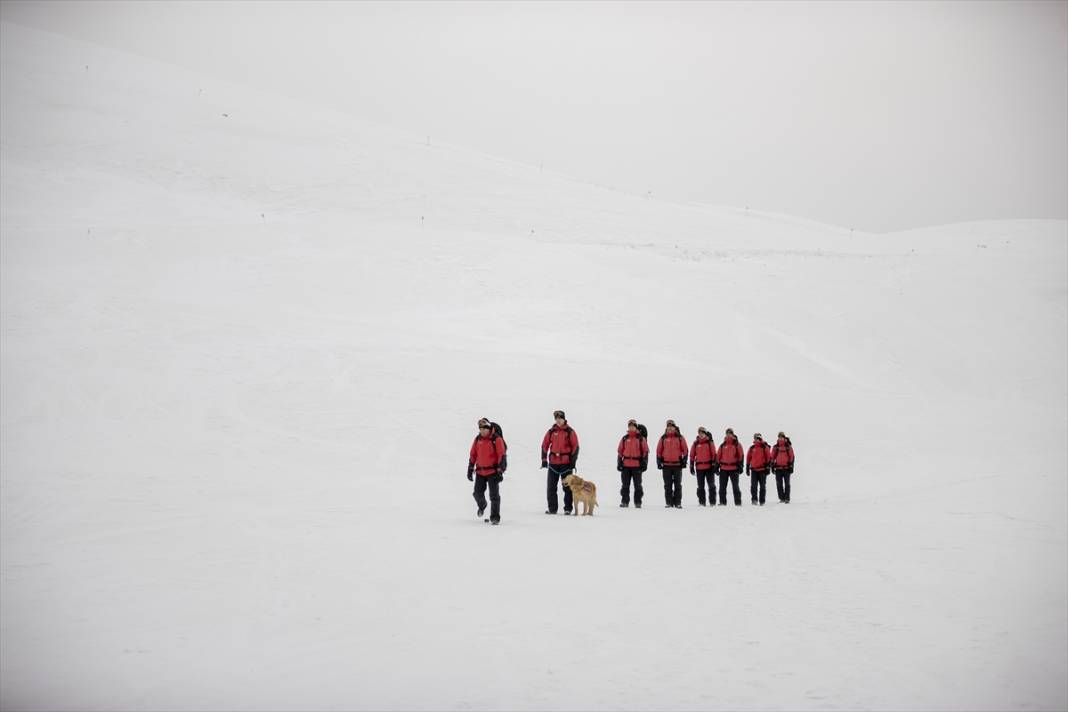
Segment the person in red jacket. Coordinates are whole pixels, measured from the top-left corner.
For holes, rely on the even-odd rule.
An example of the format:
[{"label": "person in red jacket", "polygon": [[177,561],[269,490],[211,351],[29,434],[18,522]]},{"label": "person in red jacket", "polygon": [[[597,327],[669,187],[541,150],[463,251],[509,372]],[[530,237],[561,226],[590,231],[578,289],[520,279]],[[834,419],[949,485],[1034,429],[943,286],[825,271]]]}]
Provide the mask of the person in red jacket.
[{"label": "person in red jacket", "polygon": [[570,488],[560,483],[563,478],[574,471],[579,451],[579,442],[577,434],[568,424],[564,411],[558,410],[553,413],[555,422],[544,436],[541,448],[541,468],[548,468],[547,483],[547,497],[548,507],[545,514],[556,514],[558,507],[558,486],[562,486],[564,494],[564,514],[570,514],[573,506],[573,497]]},{"label": "person in red jacket", "polygon": [[489,521],[496,526],[500,521],[500,498],[499,487],[507,467],[506,444],[502,436],[496,432],[491,422],[484,418],[478,422],[479,432],[471,446],[467,475],[468,481],[475,481],[473,495],[478,507],[477,516],[482,517],[486,507],[485,492],[488,486],[491,511]]},{"label": "person in red jacket", "polygon": [[625,508],[629,506],[631,481],[634,486],[634,498],[635,508],[641,508],[643,494],[642,477],[647,468],[647,463],[649,450],[646,437],[639,431],[637,420],[631,419],[628,423],[627,432],[622,438],[617,449],[617,469],[621,474],[621,500],[620,507]]},{"label": "person in red jacket", "polygon": [[705,487],[707,482],[709,500],[712,506],[716,506],[716,491],[715,474],[718,469],[717,454],[716,447],[711,435],[704,427],[700,427],[697,432],[697,436],[690,449],[690,473],[697,477],[697,495],[700,507],[706,506]]},{"label": "person in red jacket", "polygon": [[766,480],[771,466],[771,449],[763,439],[760,433],[755,433],[753,437],[753,443],[748,450],[746,458],[746,473],[751,479],[750,487],[751,491],[752,504],[765,505]]},{"label": "person in red jacket", "polygon": [[739,484],[739,477],[744,465],[744,454],[732,428],[727,428],[725,432],[725,438],[718,449],[717,458],[719,465],[720,482],[719,497],[721,506],[727,506],[726,496],[728,481],[732,484],[735,507],[741,505],[741,494]]},{"label": "person in red jacket", "polygon": [[780,503],[790,503],[790,479],[794,466],[794,453],[791,441],[783,432],[779,432],[776,444],[772,447],[771,456],[771,466],[776,478],[776,485]]},{"label": "person in red jacket", "polygon": [[662,469],[665,493],[665,508],[681,508],[682,493],[681,488],[682,471],[685,469],[687,460],[687,444],[674,421],[670,419],[666,421],[666,428],[658,443],[656,452],[658,469]]}]

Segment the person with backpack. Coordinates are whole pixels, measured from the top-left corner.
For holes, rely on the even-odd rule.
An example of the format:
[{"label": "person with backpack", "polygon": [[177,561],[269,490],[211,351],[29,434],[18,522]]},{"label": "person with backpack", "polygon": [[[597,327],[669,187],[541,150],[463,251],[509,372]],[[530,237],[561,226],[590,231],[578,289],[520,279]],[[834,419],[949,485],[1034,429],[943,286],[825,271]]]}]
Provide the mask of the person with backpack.
[{"label": "person with backpack", "polygon": [[717,454],[716,447],[711,435],[704,427],[700,427],[697,432],[697,436],[690,449],[690,474],[697,477],[697,496],[700,507],[706,506],[705,488],[707,481],[708,497],[712,507],[717,505],[715,474],[718,470]]},{"label": "person with backpack", "polygon": [[482,417],[478,424],[479,431],[471,447],[467,475],[468,481],[474,481],[473,497],[478,507],[477,516],[482,518],[487,505],[485,493],[489,488],[490,517],[489,522],[497,526],[500,522],[500,485],[507,467],[507,448],[500,426]]},{"label": "person with backpack", "polygon": [[776,443],[771,449],[771,466],[776,478],[776,485],[780,503],[790,503],[790,478],[793,472],[794,464],[794,453],[790,439],[780,430]]},{"label": "person with backpack", "polygon": [[647,442],[647,429],[632,418],[628,421],[627,432],[622,438],[617,449],[617,469],[621,474],[621,499],[620,508],[629,507],[631,482],[633,482],[635,508],[641,508],[643,494],[642,477],[647,468],[649,448]]},{"label": "person with backpack", "polygon": [[555,423],[544,436],[541,448],[541,468],[548,468],[547,481],[547,499],[548,507],[545,514],[556,514],[558,509],[558,486],[563,486],[564,514],[570,514],[573,506],[573,497],[570,488],[560,482],[563,478],[574,471],[579,451],[579,442],[577,434],[568,424],[564,411],[558,410],[553,412]]},{"label": "person with backpack", "polygon": [[681,508],[682,491],[681,486],[682,473],[686,466],[687,458],[687,445],[674,420],[670,419],[666,421],[665,433],[659,439],[656,452],[657,458],[657,467],[663,471],[663,477],[665,493],[665,508]]},{"label": "person with backpack", "polygon": [[766,481],[771,465],[771,448],[763,439],[760,433],[755,433],[753,437],[753,443],[748,450],[746,458],[746,473],[751,479],[750,485],[752,504],[765,505]]},{"label": "person with backpack", "polygon": [[727,492],[728,480],[732,486],[735,506],[741,506],[741,493],[739,485],[739,477],[744,465],[744,454],[732,428],[727,428],[725,432],[725,438],[718,449],[717,458],[719,465],[720,482],[719,497],[721,506],[727,506]]}]

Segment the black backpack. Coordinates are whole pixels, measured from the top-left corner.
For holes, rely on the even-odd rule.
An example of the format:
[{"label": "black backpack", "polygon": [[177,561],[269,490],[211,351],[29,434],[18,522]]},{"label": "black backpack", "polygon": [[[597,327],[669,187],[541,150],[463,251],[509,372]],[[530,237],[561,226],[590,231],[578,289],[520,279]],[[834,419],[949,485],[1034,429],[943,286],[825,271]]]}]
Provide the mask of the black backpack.
[{"label": "black backpack", "polygon": [[639,433],[643,439],[648,440],[648,432],[647,427],[643,424],[637,424],[637,429]]},{"label": "black backpack", "polygon": [[[501,438],[503,442],[505,452],[507,452],[508,447],[506,441],[503,441],[503,431],[500,425],[495,422],[490,421],[491,435],[491,441],[495,443],[498,438]],[[475,441],[480,437],[476,434]]]}]

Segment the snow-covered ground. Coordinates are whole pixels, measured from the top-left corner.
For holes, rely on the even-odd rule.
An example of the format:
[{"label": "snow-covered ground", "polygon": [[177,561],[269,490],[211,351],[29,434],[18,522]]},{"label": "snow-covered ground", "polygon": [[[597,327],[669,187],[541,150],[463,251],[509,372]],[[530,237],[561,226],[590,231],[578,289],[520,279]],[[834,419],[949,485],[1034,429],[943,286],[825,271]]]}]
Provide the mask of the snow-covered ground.
[{"label": "snow-covered ground", "polygon": [[[2,422],[0,500],[0,701],[5,709],[1065,709],[1068,698],[1068,224],[1057,220],[974,223],[877,236],[744,209],[675,204],[612,191],[189,73],[184,70],[5,23],[0,38],[0,257]],[[688,474],[682,511],[664,510],[658,472],[646,474],[646,509],[618,510],[615,446],[631,416],[658,432],[671,416],[691,439],[696,428],[791,434],[799,456],[792,504],[699,509]],[[593,518],[546,517],[538,448],[554,408],[564,408],[582,440],[581,473],[598,484],[602,506]],[[464,469],[479,416],[502,423],[511,449],[501,528],[477,521]]]}]

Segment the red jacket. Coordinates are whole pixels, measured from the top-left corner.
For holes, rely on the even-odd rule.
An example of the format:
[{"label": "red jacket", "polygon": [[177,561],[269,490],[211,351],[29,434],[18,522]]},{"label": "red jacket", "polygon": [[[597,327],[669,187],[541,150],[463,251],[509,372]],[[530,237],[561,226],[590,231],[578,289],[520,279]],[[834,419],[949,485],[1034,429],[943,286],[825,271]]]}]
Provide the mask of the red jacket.
[{"label": "red jacket", "polygon": [[502,436],[495,437],[491,435],[484,436],[480,435],[475,438],[471,448],[469,463],[474,465],[476,474],[487,477],[494,475],[503,470],[500,466],[505,460],[506,447]]},{"label": "red jacket", "polygon": [[776,469],[788,469],[793,467],[794,461],[794,452],[792,448],[792,444],[787,443],[785,439],[779,438],[776,444],[772,448],[772,452],[771,456],[772,466]]},{"label": "red jacket", "polygon": [[684,438],[681,434],[672,435],[664,434],[659,440],[656,452],[658,461],[663,465],[669,467],[679,467],[684,465],[687,455],[687,444]]},{"label": "red jacket", "polygon": [[579,442],[577,433],[566,424],[562,427],[554,424],[544,436],[541,448],[542,459],[547,461],[550,465],[558,465],[573,464],[579,450]]},{"label": "red jacket", "polygon": [[647,459],[649,451],[647,441],[637,432],[632,434],[628,432],[621,440],[617,450],[617,455],[621,458],[623,467],[631,469],[640,467],[643,460]]},{"label": "red jacket", "polygon": [[751,445],[748,451],[746,461],[746,466],[749,471],[765,472],[769,469],[771,460],[771,449],[766,442],[762,441],[759,444],[755,443]]},{"label": "red jacket", "polygon": [[743,462],[744,454],[740,445],[735,436],[729,435],[719,447],[717,458],[719,462],[721,472],[725,471],[730,472],[740,472],[743,468]]},{"label": "red jacket", "polygon": [[712,439],[703,439],[699,436],[691,446],[690,453],[690,457],[691,465],[698,471],[705,471],[713,469],[717,461],[717,454],[716,447]]}]

